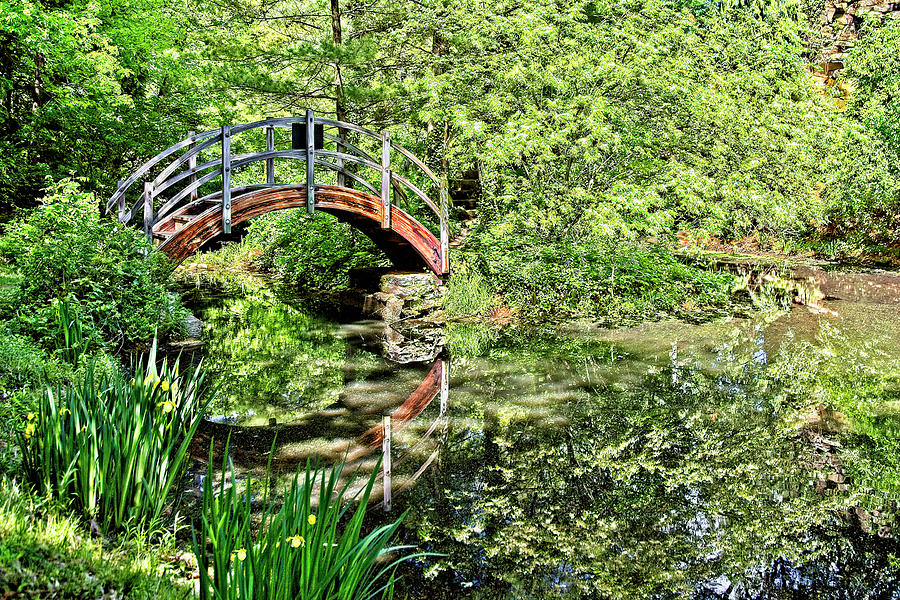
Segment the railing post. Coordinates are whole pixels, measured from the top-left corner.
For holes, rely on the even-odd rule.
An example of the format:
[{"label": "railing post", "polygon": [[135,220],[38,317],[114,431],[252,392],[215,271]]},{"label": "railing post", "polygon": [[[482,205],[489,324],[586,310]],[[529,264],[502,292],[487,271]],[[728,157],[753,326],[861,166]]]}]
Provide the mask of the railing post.
[{"label": "railing post", "polygon": [[144,202],[144,227],[145,233],[148,243],[152,244],[152,229],[154,217],[154,211],[153,188],[152,182],[144,182],[144,190],[143,194]]},{"label": "railing post", "polygon": [[[266,152],[274,152],[274,126],[269,125],[265,128],[266,132]],[[266,160],[266,180],[267,184],[275,184],[274,163],[274,158],[270,158]],[[272,117],[266,117],[267,122]]]},{"label": "railing post", "polygon": [[383,208],[383,215],[381,225],[382,229],[391,229],[391,212],[390,190],[391,186],[390,157],[390,151],[391,145],[389,132],[385,131],[382,134],[382,153],[381,162],[382,172],[381,197]]},{"label": "railing post", "polygon": [[[196,182],[196,173],[197,161],[196,154],[193,155],[188,158],[188,169],[191,174],[189,180],[189,184],[192,185]],[[190,131],[188,135],[191,141],[190,145],[188,148],[188,152],[192,151],[195,145],[196,139],[196,135],[194,131]],[[198,199],[198,192],[195,188],[190,194],[190,201],[192,202]]]},{"label": "railing post", "polygon": [[383,480],[384,508],[385,512],[391,512],[391,487],[392,489],[391,479],[391,416],[386,414],[383,418],[383,428],[384,432],[383,439]]},{"label": "railing post", "polygon": [[[337,168],[336,183],[337,187],[346,187],[346,176],[344,170],[345,166],[343,158],[336,158],[336,164]],[[339,128],[337,138],[336,149],[338,153],[344,153],[346,149],[343,143],[346,141],[346,130]]]},{"label": "railing post", "polygon": [[230,140],[231,136],[231,125],[224,125],[221,132],[222,140],[222,212],[223,230],[225,234],[231,234],[231,144]]},{"label": "railing post", "polygon": [[441,359],[442,368],[441,375],[440,402],[440,417],[446,414],[448,408],[449,398],[449,377],[450,361],[448,360]]},{"label": "railing post", "polygon": [[315,208],[315,190],[314,171],[315,149],[315,117],[313,109],[307,109],[306,116],[306,150],[307,172],[306,182],[307,202],[307,213],[312,214]]},{"label": "railing post", "polygon": [[446,175],[441,177],[440,194],[440,208],[441,212],[440,219],[441,266],[441,270],[443,274],[448,274],[450,270],[449,259],[449,204],[448,183]]},{"label": "railing post", "polygon": [[[126,223],[126,207],[124,193],[118,198],[118,219],[120,223]],[[124,181],[120,179],[121,180],[117,180],[117,184],[116,188],[117,192],[123,185]]]}]

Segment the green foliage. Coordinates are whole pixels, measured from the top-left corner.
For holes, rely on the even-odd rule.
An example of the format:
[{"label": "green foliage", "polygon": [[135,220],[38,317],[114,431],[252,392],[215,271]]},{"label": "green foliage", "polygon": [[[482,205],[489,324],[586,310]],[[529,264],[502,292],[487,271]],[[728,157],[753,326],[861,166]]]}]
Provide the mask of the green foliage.
[{"label": "green foliage", "polygon": [[0,3],[0,192],[0,208],[31,205],[44,187],[75,172],[90,190],[109,189],[115,180],[137,158],[150,157],[197,122],[196,112],[202,96],[191,74],[191,54],[172,7],[155,0],[110,0],[103,2],[40,3],[29,0],[11,0]]},{"label": "green foliage", "polygon": [[0,337],[0,392],[5,392],[24,387],[33,387],[39,385],[45,381],[45,370],[49,362],[49,358],[44,350],[39,347],[29,338],[6,331]]},{"label": "green foliage", "polygon": [[[258,534],[251,535],[253,504],[249,481],[245,493],[239,493],[232,470],[232,485],[226,487],[224,475],[216,491],[214,483],[211,456],[204,490],[200,531],[194,531],[194,549],[200,572],[200,598],[266,600],[275,598],[313,600],[329,598],[356,599],[376,598],[393,585],[393,569],[401,562],[412,557],[404,556],[384,565],[387,555],[409,548],[389,545],[404,516],[362,536],[363,521],[377,472],[376,467],[362,489],[352,494],[353,478],[340,486],[341,464],[334,466],[327,475],[308,463],[302,477],[299,467],[277,510],[273,501],[266,494]],[[359,501],[354,512],[348,495]],[[313,505],[314,493],[319,502]]]},{"label": "green foliage", "polygon": [[844,85],[849,91],[848,111],[860,124],[846,132],[842,143],[843,151],[831,182],[825,189],[825,196],[832,210],[830,231],[831,237],[848,238],[858,244],[879,244],[896,248],[897,233],[900,229],[900,124],[900,58],[900,23],[873,17],[866,20],[860,40],[848,57]]},{"label": "green foliage", "polygon": [[183,314],[179,301],[167,291],[165,284],[170,268],[164,254],[149,252],[142,234],[135,229],[123,227],[99,215],[96,201],[91,195],[79,192],[73,184],[65,183],[52,189],[42,204],[24,218],[8,225],[6,235],[0,239],[0,256],[17,269],[22,276],[11,303],[20,327],[49,347],[55,344],[59,316],[55,299],[69,299],[66,310],[78,312],[83,321],[82,344],[87,337],[111,350],[143,343],[159,331],[160,336],[178,328]]},{"label": "green foliage", "polygon": [[643,246],[628,242],[600,240],[570,241],[552,241],[530,237],[526,231],[514,232],[505,227],[499,227],[478,236],[476,247],[480,266],[492,288],[503,295],[505,301],[516,305],[552,312],[576,311],[603,315],[614,318],[653,317],[658,314],[691,310],[725,303],[730,295],[732,278],[730,274],[710,272],[681,262],[662,245]]},{"label": "green foliage", "polygon": [[447,289],[444,299],[444,304],[447,315],[451,317],[464,316],[485,316],[494,305],[495,300],[481,273],[469,267],[460,257],[455,257],[458,259],[453,261],[453,272],[447,284]]},{"label": "green foliage", "polygon": [[249,237],[252,243],[264,247],[265,251],[257,263],[278,273],[289,283],[308,289],[336,290],[347,286],[349,269],[380,265],[375,247],[363,234],[338,221],[332,216],[320,213],[309,216],[302,210],[295,209],[277,212],[254,222],[250,229]]},{"label": "green foliage", "polygon": [[78,520],[52,503],[28,494],[12,481],[4,479],[0,483],[0,589],[14,596],[33,598],[67,597],[72,598],[127,597],[142,600],[182,600],[187,592],[184,586],[174,584],[160,549],[152,548],[132,540],[111,544],[109,540],[93,540],[86,534]]},{"label": "green foliage", "polygon": [[144,362],[136,363],[130,383],[119,371],[101,372],[93,361],[87,364],[83,375],[70,385],[45,388],[37,404],[36,414],[28,414],[26,427],[18,438],[26,477],[40,491],[69,503],[83,518],[96,520],[104,531],[121,531],[127,528],[150,532],[160,525],[164,507],[168,506],[173,488],[183,474],[187,464],[186,451],[199,424],[204,405],[203,377],[198,371],[181,376],[176,366],[169,366],[166,361],[157,369],[155,343]]},{"label": "green foliage", "polygon": [[554,2],[503,2],[492,5],[488,15],[465,2],[453,4],[441,24],[455,34],[438,76],[424,77],[412,88],[426,99],[419,118],[450,122],[452,134],[447,150],[454,165],[479,163],[488,195],[483,216],[519,215],[529,229],[559,237],[569,235],[656,235],[681,229],[700,230],[712,236],[737,237],[759,232],[792,237],[808,232],[822,221],[823,207],[814,188],[826,173],[823,161],[845,121],[811,85],[798,20],[789,17],[762,19],[742,10],[698,14],[677,3],[653,0],[638,4],[613,1],[577,3],[560,12]]}]

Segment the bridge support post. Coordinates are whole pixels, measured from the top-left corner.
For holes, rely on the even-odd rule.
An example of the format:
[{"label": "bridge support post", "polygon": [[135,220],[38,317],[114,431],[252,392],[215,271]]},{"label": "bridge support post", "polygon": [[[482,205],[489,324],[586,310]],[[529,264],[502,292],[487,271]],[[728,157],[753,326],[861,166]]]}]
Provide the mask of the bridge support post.
[{"label": "bridge support post", "polygon": [[314,171],[315,149],[315,132],[314,128],[315,122],[315,115],[313,109],[307,109],[306,116],[306,157],[307,167],[306,180],[307,210],[308,214],[313,214],[315,207],[315,190]]},{"label": "bridge support post", "polygon": [[385,131],[382,134],[382,153],[381,162],[382,172],[381,193],[382,207],[383,205],[382,229],[391,229],[391,204],[390,193],[391,183],[390,160],[390,153],[391,145],[389,132]]},{"label": "bridge support post", "polygon": [[144,191],[143,195],[144,203],[144,230],[148,243],[152,244],[152,228],[154,219],[153,182],[144,182]]},{"label": "bridge support post", "polygon": [[392,427],[391,422],[392,419],[390,415],[383,416],[383,428],[384,432],[383,439],[383,488],[384,500],[383,504],[385,512],[391,512],[391,492],[392,484],[391,479],[392,475],[391,458],[391,431]]},{"label": "bridge support post", "polygon": [[[266,133],[266,152],[270,153],[274,151],[274,126],[268,124],[265,129]],[[271,185],[275,183],[274,164],[274,158],[270,158],[266,160],[266,182]],[[267,121],[271,120],[271,117],[266,117]]]},{"label": "bridge support post", "polygon": [[231,196],[231,126],[226,125],[222,127],[221,137],[222,149],[222,213],[223,231],[226,235],[231,233],[231,211],[232,207]]},{"label": "bridge support post", "polygon": [[[192,186],[196,181],[196,170],[197,164],[196,153],[188,158],[188,169],[190,173],[189,181]],[[189,131],[190,145],[188,148],[189,153],[194,148],[196,141],[196,135],[194,131]],[[195,189],[190,192],[190,201],[192,202],[198,199],[198,191]]]}]

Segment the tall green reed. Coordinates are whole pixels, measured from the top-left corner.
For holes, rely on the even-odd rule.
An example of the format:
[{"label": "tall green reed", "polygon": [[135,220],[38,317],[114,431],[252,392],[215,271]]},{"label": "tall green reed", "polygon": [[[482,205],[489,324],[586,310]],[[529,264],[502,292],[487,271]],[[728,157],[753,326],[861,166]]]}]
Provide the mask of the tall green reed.
[{"label": "tall green reed", "polygon": [[166,361],[157,366],[155,341],[144,361],[136,361],[131,379],[118,371],[107,373],[100,371],[95,362],[87,362],[80,377],[70,385],[45,388],[39,398],[36,412],[28,415],[25,430],[18,437],[26,477],[39,491],[66,501],[85,518],[95,520],[103,531],[139,530],[149,533],[159,526],[176,484],[187,466],[187,450],[199,424],[203,410],[203,376],[198,368],[182,376],[177,364],[171,365]]},{"label": "tall green reed", "polygon": [[[367,599],[392,595],[395,569],[402,561],[423,555],[403,553],[411,546],[390,546],[391,542],[404,517],[362,535],[363,522],[377,471],[373,471],[365,486],[349,500],[345,500],[356,477],[339,486],[342,464],[321,472],[308,462],[304,471],[297,469],[276,510],[275,498],[269,498],[268,485],[262,501],[259,528],[254,523],[251,481],[240,492],[231,468],[231,485],[226,485],[226,470],[223,465],[221,482],[216,487],[210,467],[203,492],[203,508],[199,528],[194,531],[193,546],[199,567],[201,600],[274,600]],[[318,504],[313,503],[318,487]]]}]

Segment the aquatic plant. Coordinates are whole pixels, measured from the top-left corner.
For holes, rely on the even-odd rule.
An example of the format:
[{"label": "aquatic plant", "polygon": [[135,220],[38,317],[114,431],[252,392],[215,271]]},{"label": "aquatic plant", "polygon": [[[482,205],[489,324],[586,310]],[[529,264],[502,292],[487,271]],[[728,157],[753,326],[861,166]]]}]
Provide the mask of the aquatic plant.
[{"label": "aquatic plant", "polygon": [[[389,545],[405,515],[364,535],[362,526],[378,467],[360,491],[349,494],[356,477],[339,486],[339,479],[343,465],[339,464],[328,470],[319,470],[308,461],[304,470],[298,468],[278,507],[266,489],[259,528],[253,536],[253,484],[248,480],[243,492],[239,491],[231,468],[231,485],[226,485],[225,468],[220,483],[206,485],[203,491],[201,525],[194,531],[193,546],[200,572],[200,598],[233,599],[367,599],[392,592],[395,567],[401,562],[420,555],[403,555],[393,560],[384,560],[388,555],[407,550],[411,547]],[[213,482],[213,472],[210,466],[206,481]],[[355,500],[356,508],[342,528]]]},{"label": "aquatic plant", "polygon": [[95,361],[86,362],[82,374],[71,384],[45,388],[38,400],[36,411],[27,415],[24,431],[18,436],[26,477],[39,491],[67,502],[86,519],[94,520],[103,531],[134,529],[150,532],[160,525],[164,509],[169,505],[174,485],[183,474],[187,461],[187,449],[198,427],[203,409],[203,376],[199,369],[185,375],[180,375],[177,364],[170,366],[166,360],[157,368],[155,341],[145,361],[136,361],[130,381],[119,371],[103,372]]}]

